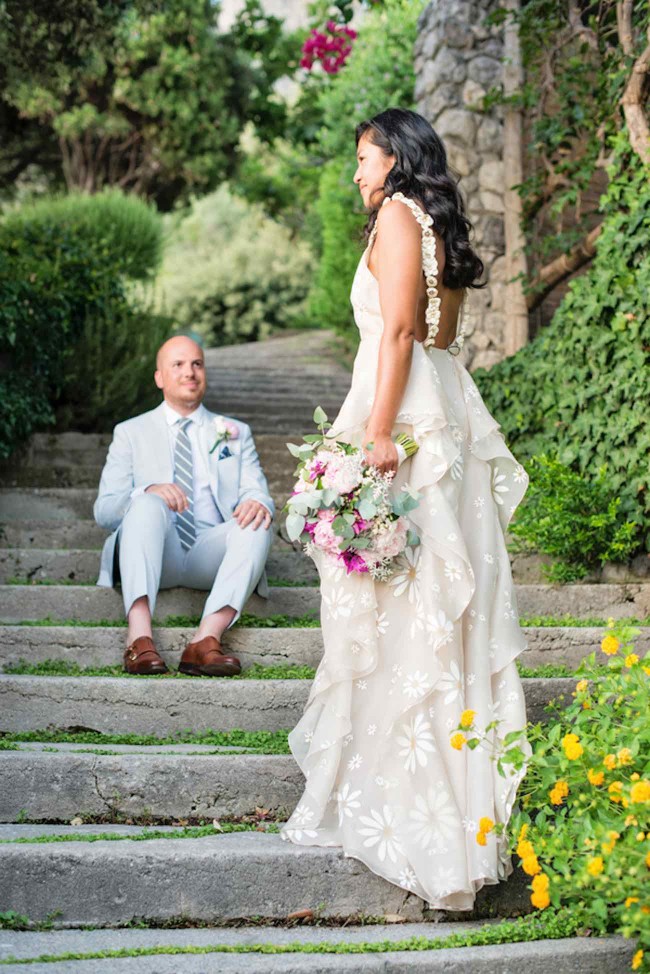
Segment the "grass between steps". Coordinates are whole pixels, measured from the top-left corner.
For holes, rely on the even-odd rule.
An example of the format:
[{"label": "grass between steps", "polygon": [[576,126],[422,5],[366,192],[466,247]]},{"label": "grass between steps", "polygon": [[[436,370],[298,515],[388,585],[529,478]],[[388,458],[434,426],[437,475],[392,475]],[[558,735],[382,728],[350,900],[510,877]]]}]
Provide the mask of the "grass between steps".
[{"label": "grass between steps", "polygon": [[[246,613],[242,613],[235,628],[320,628],[320,623],[311,613],[300,616],[290,616],[278,614],[262,617]],[[121,618],[114,620],[85,620],[66,619],[58,620],[49,616],[39,620],[26,620],[18,622],[6,622],[0,621],[0,626],[43,627],[104,628],[126,628],[127,622],[125,618]],[[171,615],[162,620],[153,620],[153,628],[196,628],[200,622],[200,616]]]},{"label": "grass between steps", "polygon": [[[300,616],[273,614],[265,617],[243,613],[234,628],[320,628],[320,622],[312,612]],[[520,623],[523,628],[605,628],[608,620],[598,617],[579,618],[568,614],[563,616],[544,615],[521,617]],[[17,622],[0,621],[0,626],[43,627],[107,628],[126,628],[126,620],[122,618],[111,620],[104,619],[98,620],[56,619],[49,616],[39,620],[24,620]],[[199,626],[200,616],[171,615],[162,620],[153,620],[153,628],[194,628]],[[650,615],[641,619],[632,617],[621,619],[622,623],[633,626],[650,627]]]},{"label": "grass between steps", "polygon": [[[1,672],[5,675],[18,675],[68,677],[103,677],[151,680],[187,679],[192,680],[213,678],[207,677],[193,677],[173,671],[160,675],[132,674],[126,673],[121,665],[81,667],[77,662],[53,659],[30,663],[22,658],[14,663],[7,663]],[[305,665],[282,664],[269,666],[257,663],[252,665],[236,677],[229,677],[228,681],[255,680],[279,680],[288,679],[311,680],[315,677],[315,668]],[[526,667],[517,660],[516,665],[521,678],[571,678],[576,671],[564,664],[549,663],[534,667]],[[607,665],[597,666],[597,672],[604,674],[608,671]]]},{"label": "grass between steps", "polygon": [[[82,581],[73,579],[40,579],[36,580],[18,577],[10,577],[3,582],[4,585],[37,587],[35,586],[62,586],[95,587],[97,582],[93,580]],[[313,588],[319,586],[319,581],[315,579],[298,581],[289,579],[270,577],[267,579],[269,587],[296,588]],[[98,559],[101,549],[97,549]],[[17,546],[13,548],[7,550],[14,550]]]},{"label": "grass between steps", "polygon": [[[129,674],[124,671],[121,665],[92,667],[81,667],[78,663],[62,660],[45,660],[32,664],[24,660],[6,665],[2,672],[7,675],[56,676],[73,677],[104,677],[166,680],[173,679],[195,680],[200,679],[213,679],[208,677],[194,677],[174,671],[160,675]],[[313,679],[315,672],[313,667],[298,665],[285,665],[265,666],[261,664],[253,664],[238,676],[228,677],[228,681],[254,680]]]},{"label": "grass between steps", "polygon": [[239,730],[221,731],[211,730],[200,732],[185,731],[175,735],[159,737],[152,735],[118,734],[106,734],[91,730],[82,729],[67,732],[56,730],[35,730],[0,734],[0,749],[14,750],[14,745],[31,742],[50,744],[73,743],[95,745],[117,745],[152,746],[189,744],[241,748],[247,753],[270,754],[290,754],[287,738],[289,730],[267,731],[247,731]]},{"label": "grass between steps", "polygon": [[566,938],[585,932],[579,918],[572,911],[548,909],[542,914],[486,924],[475,930],[454,933],[438,938],[414,937],[403,940],[353,943],[304,943],[296,942],[280,945],[265,943],[234,945],[221,944],[194,946],[159,945],[150,947],[126,948],[84,952],[67,952],[59,954],[42,954],[37,957],[15,960],[11,957],[0,961],[0,966],[15,963],[25,964],[69,961],[169,955],[250,954],[381,954],[395,952],[418,952],[463,947],[470,947]]},{"label": "grass between steps", "polygon": [[119,834],[112,832],[96,833],[92,834],[84,833],[50,834],[30,837],[10,839],[0,839],[0,845],[19,844],[46,844],[70,842],[121,841],[144,841],[156,839],[193,839],[218,836],[228,834],[250,832],[279,833],[280,824],[273,822],[261,822],[223,822],[216,828],[213,824],[200,826],[188,826],[169,831],[152,828],[144,828],[142,832],[134,834]]}]

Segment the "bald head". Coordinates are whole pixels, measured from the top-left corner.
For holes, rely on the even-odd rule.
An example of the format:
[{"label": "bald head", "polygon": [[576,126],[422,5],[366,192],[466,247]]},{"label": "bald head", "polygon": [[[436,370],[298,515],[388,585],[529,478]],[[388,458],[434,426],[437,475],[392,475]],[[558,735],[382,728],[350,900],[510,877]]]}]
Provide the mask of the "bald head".
[{"label": "bald head", "polygon": [[206,381],[203,350],[194,340],[186,336],[174,336],[164,343],[157,352],[155,379],[156,385],[162,390],[165,401],[181,415],[186,415],[194,411],[202,401],[206,387]]},{"label": "bald head", "polygon": [[199,358],[204,359],[203,351],[199,345],[192,339],[186,336],[174,336],[166,341],[159,349],[156,356],[156,367],[159,371],[166,358],[177,356]]}]

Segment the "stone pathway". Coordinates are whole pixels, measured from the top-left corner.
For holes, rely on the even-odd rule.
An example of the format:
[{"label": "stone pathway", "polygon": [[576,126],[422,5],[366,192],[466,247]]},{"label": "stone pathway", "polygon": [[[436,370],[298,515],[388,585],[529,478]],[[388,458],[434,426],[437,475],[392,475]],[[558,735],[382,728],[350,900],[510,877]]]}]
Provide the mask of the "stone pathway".
[{"label": "stone pathway", "polygon": [[[454,920],[453,929],[475,929],[484,918],[513,916],[530,908],[525,876],[517,869],[509,881],[483,890],[471,915],[432,917],[417,898],[387,883],[333,849],[298,848],[259,831],[203,837],[78,841],[79,832],[139,831],[139,826],[247,817],[253,822],[281,821],[290,813],[302,789],[300,775],[289,755],[244,751],[231,743],[74,743],[72,731],[165,738],[178,734],[236,730],[274,732],[294,725],[307,698],[308,679],[264,678],[264,667],[317,666],[322,647],[318,618],[318,593],[313,565],[282,536],[279,517],[268,569],[273,585],[269,602],[253,597],[246,609],[257,624],[234,629],[227,642],[242,659],[244,678],[230,681],[61,674],[55,667],[75,661],[94,668],[120,665],[123,636],[120,595],[94,586],[103,534],[92,521],[91,508],[110,436],[38,434],[19,460],[2,467],[0,498],[0,732],[17,733],[50,730],[48,741],[18,743],[0,756],[0,912],[13,910],[41,923],[55,911],[54,926],[74,929],[37,933],[0,931],[0,958],[167,944],[195,946],[296,941],[403,939],[415,932],[432,937],[448,932],[448,926],[303,927],[299,929],[75,931],[79,926],[114,927],[138,919],[150,925],[179,920],[217,925],[253,917],[278,922],[301,908],[342,923],[361,914],[377,918]],[[255,344],[208,351],[209,408],[249,421],[279,510],[290,491],[295,463],[284,444],[311,430],[313,409],[318,403],[333,417],[348,389],[350,376],[337,359],[335,337],[327,332],[303,332]],[[30,970],[90,972],[165,971],[457,971],[546,973],[551,963],[557,974],[582,969],[602,974],[628,968],[633,946],[614,937],[604,941],[587,939],[384,955],[189,955],[35,963]],[[571,586],[559,589],[537,584],[517,585],[521,614],[589,617],[650,615],[649,584]],[[574,667],[596,644],[597,629],[554,626],[529,628],[525,666],[560,663]],[[158,647],[173,667],[189,632],[181,618],[200,613],[205,594],[174,589],[160,594]],[[544,704],[572,687],[572,679],[524,679],[531,720],[544,719]],[[20,662],[54,668],[52,675],[10,672]],[[268,629],[264,617],[276,614],[303,624]],[[50,831],[66,841],[15,843]]]}]

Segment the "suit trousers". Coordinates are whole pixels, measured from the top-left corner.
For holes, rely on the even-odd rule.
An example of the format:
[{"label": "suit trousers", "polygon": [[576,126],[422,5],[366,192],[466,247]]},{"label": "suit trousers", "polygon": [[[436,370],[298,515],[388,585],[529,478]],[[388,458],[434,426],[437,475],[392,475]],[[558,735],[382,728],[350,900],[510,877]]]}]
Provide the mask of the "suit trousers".
[{"label": "suit trousers", "polygon": [[234,517],[216,525],[202,529],[197,524],[197,539],[188,551],[183,550],[175,524],[174,514],[159,495],[143,493],[132,500],[123,518],[118,537],[119,562],[123,600],[126,614],[138,598],[147,596],[152,617],[159,589],[179,586],[209,591],[203,613],[204,617],[228,605],[237,611],[231,626],[238,620],[264,569],[272,541],[273,527],[242,528]]}]

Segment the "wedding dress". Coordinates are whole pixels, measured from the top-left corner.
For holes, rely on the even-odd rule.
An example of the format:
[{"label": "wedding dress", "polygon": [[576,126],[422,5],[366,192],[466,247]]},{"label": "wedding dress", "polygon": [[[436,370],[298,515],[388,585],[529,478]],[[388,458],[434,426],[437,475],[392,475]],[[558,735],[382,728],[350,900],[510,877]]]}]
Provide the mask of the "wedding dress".
[{"label": "wedding dress", "polygon": [[[429,344],[414,342],[411,371],[392,433],[407,431],[419,445],[419,451],[400,465],[391,489],[399,491],[404,483],[422,493],[418,507],[408,515],[422,543],[403,554],[399,570],[387,581],[375,581],[367,574],[349,573],[315,549],[313,553],[321,579],[323,654],[303,716],[289,737],[290,747],[306,778],[305,791],[282,832],[283,838],[305,845],[338,846],[379,875],[426,900],[433,909],[471,910],[477,890],[507,878],[513,871],[505,837],[489,833],[485,847],[475,841],[481,816],[507,824],[524,768],[501,777],[487,747],[453,749],[449,741],[464,709],[475,709],[478,729],[499,717],[498,734],[526,727],[526,705],[515,659],[527,646],[519,622],[504,531],[527,487],[528,476],[509,451],[470,374],[448,350],[431,347],[437,327],[430,325]],[[366,263],[374,231],[354,276],[351,299],[360,336],[351,387],[329,434],[360,447],[373,403],[382,323],[377,281]],[[412,200],[397,193],[383,201],[399,200],[410,208],[423,229],[423,268],[428,281],[429,323],[436,321],[436,266],[431,217]]]}]

